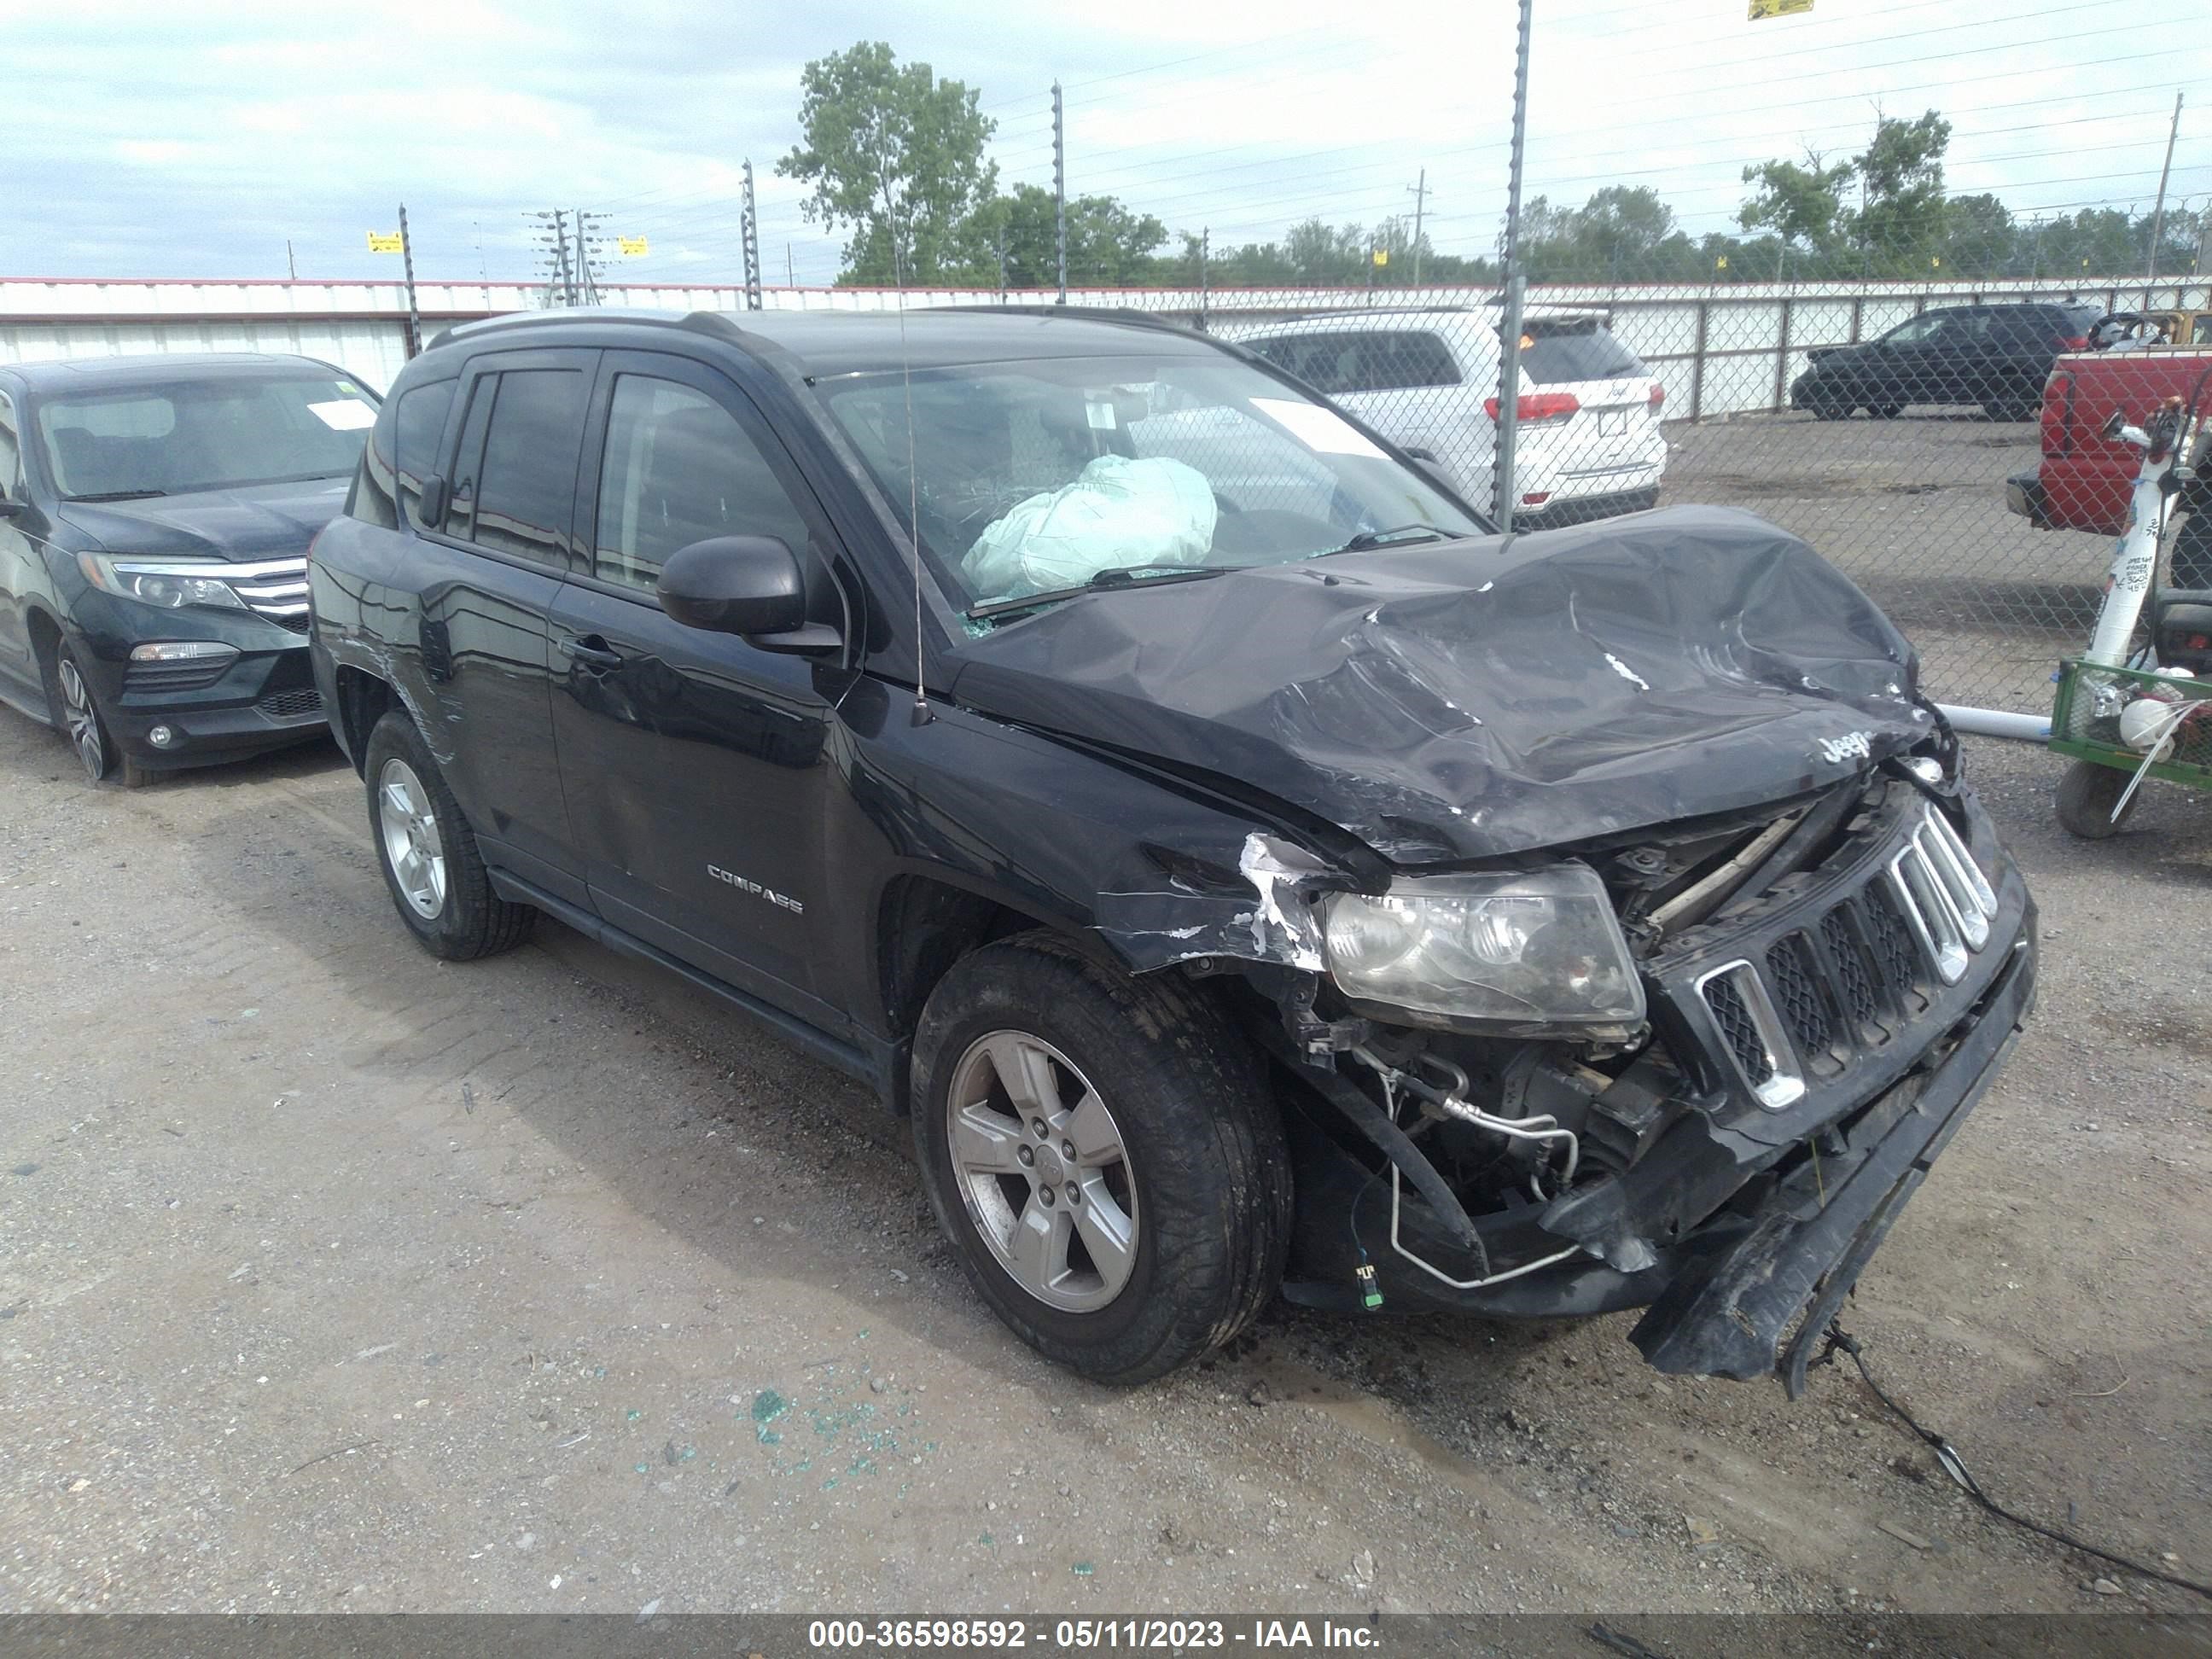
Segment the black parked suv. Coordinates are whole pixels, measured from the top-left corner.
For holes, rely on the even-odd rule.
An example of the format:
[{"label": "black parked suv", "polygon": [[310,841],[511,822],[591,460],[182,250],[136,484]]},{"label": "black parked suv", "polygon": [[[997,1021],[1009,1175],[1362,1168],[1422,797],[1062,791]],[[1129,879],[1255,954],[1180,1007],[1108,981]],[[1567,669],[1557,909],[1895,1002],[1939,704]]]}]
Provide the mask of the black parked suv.
[{"label": "black parked suv", "polygon": [[976,1290],[1030,1344],[1096,1378],[1135,1382],[1225,1342],[1279,1290],[1311,1304],[1556,1315],[1650,1304],[1634,1340],[1664,1370],[1801,1379],[1811,1345],[1928,1166],[1992,1079],[2031,1000],[2033,908],[1970,792],[1905,644],[1849,582],[1794,538],[1735,511],[1688,508],[1501,538],[1386,443],[1235,348],[1134,319],[999,310],[875,315],[568,313],[461,326],[406,367],[377,423],[349,507],[312,550],[314,660],[401,920],[436,955],[469,958],[515,945],[539,912],[708,987],[911,1115],[922,1182]]},{"label": "black parked suv", "polygon": [[179,354],[0,365],[0,699],[66,732],[88,776],[134,785],[162,770],[224,761],[321,735],[326,726],[307,659],[305,554],[310,538],[339,511],[378,410],[376,398],[341,369],[307,358],[240,354]]},{"label": "black parked suv", "polygon": [[2034,301],[1932,307],[1869,343],[1810,349],[1810,367],[1791,385],[1790,406],[1824,419],[1841,419],[1863,407],[1876,418],[1893,418],[1907,405],[1976,405],[1994,421],[2018,422],[2035,418],[2044,383],[2060,352],[2084,349],[2100,308],[2071,302]]}]

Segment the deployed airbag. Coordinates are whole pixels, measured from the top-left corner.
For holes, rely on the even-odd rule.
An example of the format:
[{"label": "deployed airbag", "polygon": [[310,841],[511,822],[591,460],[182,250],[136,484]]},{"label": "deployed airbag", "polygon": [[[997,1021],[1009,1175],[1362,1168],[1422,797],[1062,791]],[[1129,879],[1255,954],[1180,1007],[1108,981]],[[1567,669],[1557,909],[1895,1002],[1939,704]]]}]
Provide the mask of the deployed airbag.
[{"label": "deployed airbag", "polygon": [[1109,454],[1091,460],[1074,481],[1057,490],[1030,496],[989,526],[964,556],[961,567],[971,592],[985,601],[1083,584],[1104,568],[1153,565],[1198,565],[1211,552],[1218,509],[1206,477],[1186,463],[1165,458],[1134,459]]}]

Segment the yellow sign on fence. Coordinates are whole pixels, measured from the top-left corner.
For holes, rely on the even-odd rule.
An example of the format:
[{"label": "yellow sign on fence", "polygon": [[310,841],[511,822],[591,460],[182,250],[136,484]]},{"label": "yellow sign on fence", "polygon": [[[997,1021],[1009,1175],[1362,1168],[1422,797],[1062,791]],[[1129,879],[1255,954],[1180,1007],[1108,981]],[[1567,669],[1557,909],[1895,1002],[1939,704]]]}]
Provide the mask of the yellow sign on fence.
[{"label": "yellow sign on fence", "polygon": [[1757,21],[1809,12],[1813,9],[1814,0],[1749,0],[1748,21]]},{"label": "yellow sign on fence", "polygon": [[368,250],[373,253],[401,253],[404,250],[402,236],[398,233],[367,232]]},{"label": "yellow sign on fence", "polygon": [[648,239],[644,236],[634,237],[617,237],[617,246],[620,255],[632,257],[647,255],[649,252]]}]

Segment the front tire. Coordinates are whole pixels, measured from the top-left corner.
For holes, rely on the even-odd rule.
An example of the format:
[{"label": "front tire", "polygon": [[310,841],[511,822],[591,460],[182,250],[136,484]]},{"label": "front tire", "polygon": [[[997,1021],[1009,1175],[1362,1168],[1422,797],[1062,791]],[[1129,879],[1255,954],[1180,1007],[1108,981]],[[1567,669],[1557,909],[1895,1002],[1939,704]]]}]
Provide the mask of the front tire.
[{"label": "front tire", "polygon": [[2113,809],[2131,780],[2129,773],[2094,762],[2076,759],[2062,777],[2056,796],[2057,814],[2060,825],[2075,836],[2092,841],[2110,838],[2124,828],[2142,798],[2139,789],[2115,821]]},{"label": "front tire", "polygon": [[96,784],[111,778],[125,790],[142,787],[157,775],[123,753],[115,741],[73,647],[58,643],[47,663],[49,702],[89,781]]},{"label": "front tire", "polygon": [[1158,975],[1135,980],[1100,964],[1052,935],[1036,932],[989,945],[957,963],[932,994],[915,1033],[913,1101],[916,1151],[929,1200],[972,1285],[1000,1318],[1040,1353],[1097,1382],[1128,1386],[1154,1378],[1225,1343],[1251,1323],[1279,1285],[1290,1224],[1291,1180],[1281,1124],[1258,1054],[1183,981]]},{"label": "front tire", "polygon": [[537,914],[534,908],[501,899],[492,888],[476,839],[414,724],[403,710],[387,711],[371,732],[363,757],[370,823],[380,862],[399,917],[425,948],[446,960],[470,960],[512,950],[527,937]]}]

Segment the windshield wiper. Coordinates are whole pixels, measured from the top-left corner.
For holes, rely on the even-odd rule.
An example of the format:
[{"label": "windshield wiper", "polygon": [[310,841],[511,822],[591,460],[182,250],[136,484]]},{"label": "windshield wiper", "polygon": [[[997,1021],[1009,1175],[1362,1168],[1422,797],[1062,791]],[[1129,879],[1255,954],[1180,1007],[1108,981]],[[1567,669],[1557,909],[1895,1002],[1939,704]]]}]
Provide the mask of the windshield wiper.
[{"label": "windshield wiper", "polygon": [[1096,573],[1085,583],[973,605],[963,613],[969,620],[981,620],[1100,592],[1163,585],[1218,576],[1245,567],[1230,566],[1155,565],[1107,568]]},{"label": "windshield wiper", "polygon": [[1358,532],[1330,553],[1355,552],[1425,541],[1447,538],[1455,533],[1424,522],[1413,522],[1392,527]]},{"label": "windshield wiper", "polygon": [[67,495],[64,499],[72,501],[95,502],[133,500],[164,496],[170,492],[157,489],[137,489],[116,490]]}]

